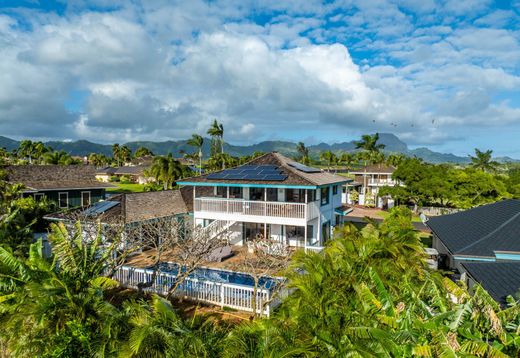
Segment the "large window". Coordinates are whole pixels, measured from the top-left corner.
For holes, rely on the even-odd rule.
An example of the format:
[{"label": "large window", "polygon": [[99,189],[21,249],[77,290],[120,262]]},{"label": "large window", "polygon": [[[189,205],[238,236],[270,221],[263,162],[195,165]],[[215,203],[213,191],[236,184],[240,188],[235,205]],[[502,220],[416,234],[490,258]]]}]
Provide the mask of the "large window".
[{"label": "large window", "polygon": [[219,186],[217,187],[216,188],[216,196],[222,198],[227,198],[227,187]]},{"label": "large window", "polygon": [[232,198],[239,199],[243,198],[242,189],[241,187],[229,187],[229,198]]},{"label": "large window", "polygon": [[338,192],[338,185],[334,185],[333,188],[333,195],[336,195]]},{"label": "large window", "polygon": [[68,193],[66,192],[60,192],[58,195],[59,207],[62,208],[68,208]]},{"label": "large window", "polygon": [[90,191],[83,191],[85,192],[81,192],[81,205],[84,206],[89,206],[91,203],[91,195]]},{"label": "large window", "polygon": [[287,202],[291,202],[304,203],[305,201],[305,190],[303,189],[286,189],[286,200]]},{"label": "large window", "polygon": [[278,189],[276,188],[267,188],[267,201],[278,201]]},{"label": "large window", "polygon": [[330,187],[326,186],[328,187],[323,187],[319,190],[321,190],[321,204],[322,206],[327,205],[329,204],[330,196]]},{"label": "large window", "polygon": [[259,188],[253,187],[251,188],[250,189],[250,200],[259,201],[265,200],[264,199],[264,190],[263,188]]}]

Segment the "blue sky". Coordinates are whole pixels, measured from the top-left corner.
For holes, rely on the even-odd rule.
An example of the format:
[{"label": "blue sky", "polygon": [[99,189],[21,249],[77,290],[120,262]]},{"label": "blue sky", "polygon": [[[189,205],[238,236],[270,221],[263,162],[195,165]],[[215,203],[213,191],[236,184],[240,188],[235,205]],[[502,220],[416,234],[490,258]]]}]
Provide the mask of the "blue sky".
[{"label": "blue sky", "polygon": [[494,150],[497,155],[520,156],[520,1],[350,0],[326,1],[198,1],[81,1],[4,1],[0,7],[0,134],[16,138],[29,137],[43,139],[86,139],[99,142],[182,139],[195,132],[203,134],[214,117],[224,122],[226,139],[236,145],[268,140],[303,140],[308,143],[348,141],[364,133],[393,132],[413,147],[427,146],[435,150],[465,155],[475,148]]}]

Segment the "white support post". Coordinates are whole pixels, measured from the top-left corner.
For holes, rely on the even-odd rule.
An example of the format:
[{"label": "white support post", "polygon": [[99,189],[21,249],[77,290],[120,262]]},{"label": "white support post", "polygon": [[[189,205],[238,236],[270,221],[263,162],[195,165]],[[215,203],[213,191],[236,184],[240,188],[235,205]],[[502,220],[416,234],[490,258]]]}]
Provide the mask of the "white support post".
[{"label": "white support post", "polygon": [[[196,197],[196,186],[193,186],[193,204],[195,207]],[[196,226],[196,220],[194,216],[193,221],[193,225],[195,229]]]},{"label": "white support post", "polygon": [[304,236],[304,247],[305,249],[308,245],[307,238],[308,216],[308,189],[306,189],[305,192],[305,204],[306,202],[304,217],[305,217]]}]

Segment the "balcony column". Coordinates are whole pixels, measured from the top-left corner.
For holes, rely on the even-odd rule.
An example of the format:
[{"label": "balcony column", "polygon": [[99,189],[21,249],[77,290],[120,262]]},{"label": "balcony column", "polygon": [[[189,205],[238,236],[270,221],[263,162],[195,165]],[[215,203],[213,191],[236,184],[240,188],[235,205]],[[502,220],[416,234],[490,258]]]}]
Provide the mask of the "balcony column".
[{"label": "balcony column", "polygon": [[308,189],[305,189],[305,204],[306,202],[304,216],[305,217],[304,236],[304,247],[305,249],[308,245],[307,238],[307,230],[308,224],[307,226],[308,220]]},{"label": "balcony column", "polygon": [[[196,186],[193,186],[193,205],[195,208],[196,202]],[[196,220],[194,216],[193,221],[193,226],[196,227]]]}]

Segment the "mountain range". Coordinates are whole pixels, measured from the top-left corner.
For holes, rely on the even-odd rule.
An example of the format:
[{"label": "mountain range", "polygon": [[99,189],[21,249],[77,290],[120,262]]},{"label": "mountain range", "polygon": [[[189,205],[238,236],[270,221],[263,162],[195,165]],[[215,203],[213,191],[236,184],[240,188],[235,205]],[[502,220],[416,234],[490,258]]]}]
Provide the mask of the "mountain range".
[{"label": "mountain range", "polygon": [[[448,153],[435,152],[425,147],[410,149],[407,144],[391,133],[380,133],[379,142],[385,145],[384,151],[388,153],[400,153],[410,156],[415,156],[431,163],[449,163],[464,164],[469,162],[469,157],[463,157]],[[245,146],[234,145],[226,143],[224,147],[225,152],[235,156],[249,155],[255,152],[266,152],[277,151],[288,156],[293,156],[297,154],[296,143],[288,141],[264,141],[259,143]],[[102,153],[108,156],[112,155],[112,145],[100,144],[84,140],[77,141],[49,141],[44,143],[56,150],[64,150],[72,155],[83,156],[93,153]],[[158,142],[150,141],[137,141],[125,143],[133,151],[142,146],[146,147],[156,154],[166,154],[171,152],[175,156],[181,156],[183,152],[192,153],[194,148],[187,144],[187,140]],[[335,152],[348,152],[356,150],[355,141],[330,144],[324,143],[308,146],[311,158],[318,158],[320,153],[327,150]],[[20,142],[0,135],[0,148],[4,147],[8,150],[16,149]],[[210,141],[207,137],[204,142],[203,151],[204,155],[208,157],[210,150]],[[508,157],[501,157],[494,159],[501,162],[520,162]]]}]

